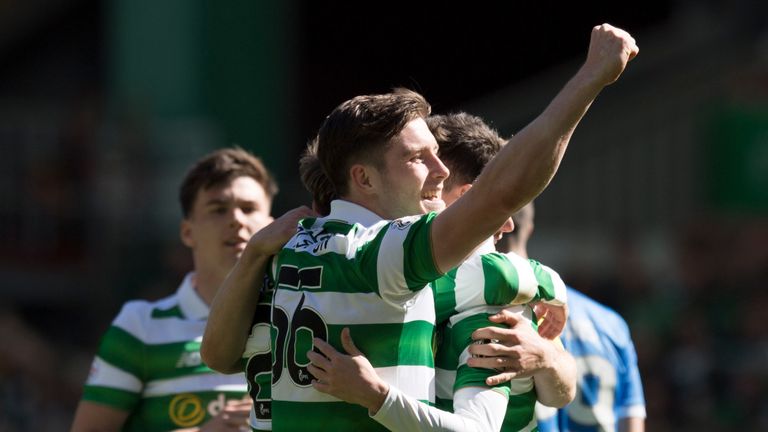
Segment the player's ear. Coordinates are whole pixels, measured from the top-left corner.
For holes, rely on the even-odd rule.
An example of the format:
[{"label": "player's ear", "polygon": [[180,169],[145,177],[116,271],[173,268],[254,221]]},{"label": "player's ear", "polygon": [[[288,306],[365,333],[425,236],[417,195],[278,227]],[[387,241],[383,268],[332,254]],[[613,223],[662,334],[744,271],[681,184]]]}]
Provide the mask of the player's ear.
[{"label": "player's ear", "polygon": [[365,194],[370,194],[375,192],[377,181],[377,177],[375,171],[371,166],[363,164],[354,164],[350,169],[350,186],[355,189]]},{"label": "player's ear", "polygon": [[195,242],[194,241],[193,231],[191,222],[187,218],[183,218],[180,224],[180,239],[184,245],[190,248],[194,247]]},{"label": "player's ear", "polygon": [[471,190],[472,184],[470,183],[468,183],[461,186],[458,186],[459,190],[459,197],[464,195],[470,188]]}]

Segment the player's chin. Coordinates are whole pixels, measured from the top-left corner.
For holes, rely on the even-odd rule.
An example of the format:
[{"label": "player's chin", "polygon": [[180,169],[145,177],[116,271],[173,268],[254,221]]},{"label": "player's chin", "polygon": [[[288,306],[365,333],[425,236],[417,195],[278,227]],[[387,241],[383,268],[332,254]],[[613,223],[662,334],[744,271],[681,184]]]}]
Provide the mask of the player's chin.
[{"label": "player's chin", "polygon": [[446,208],[445,202],[440,198],[434,198],[430,199],[421,199],[421,206],[425,213],[432,212],[440,212]]}]

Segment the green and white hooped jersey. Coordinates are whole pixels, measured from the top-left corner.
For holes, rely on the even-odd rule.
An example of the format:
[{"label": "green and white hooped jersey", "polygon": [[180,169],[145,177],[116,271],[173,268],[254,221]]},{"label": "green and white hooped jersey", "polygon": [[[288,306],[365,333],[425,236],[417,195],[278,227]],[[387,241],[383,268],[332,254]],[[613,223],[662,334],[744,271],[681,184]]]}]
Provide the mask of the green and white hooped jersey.
[{"label": "green and white hooped jersey", "polygon": [[274,283],[269,276],[265,275],[258,304],[251,324],[251,328],[242,357],[243,361],[243,366],[248,384],[248,392],[253,402],[249,419],[249,423],[252,430],[272,430],[271,386],[272,356],[270,345],[271,333],[271,305],[274,287]]},{"label": "green and white hooped jersey", "polygon": [[225,375],[215,372],[201,362],[200,347],[209,309],[193,289],[192,274],[188,274],[175,294],[155,302],[131,301],[126,303],[103,337],[84,387],[82,399],[130,412],[123,431],[159,431],[198,426],[220,412],[228,400],[238,400],[247,397],[244,374]]},{"label": "green and white hooped jersey", "polygon": [[272,417],[274,430],[303,431],[308,429],[341,431],[382,430],[383,426],[371,419],[364,407],[346,403],[315,390],[311,385],[312,376],[308,373],[306,352],[312,347],[312,337],[319,337],[343,352],[340,342],[341,329],[348,327],[355,342],[382,378],[408,395],[428,403],[434,402],[434,361],[432,345],[435,317],[432,289],[423,289],[430,282],[441,276],[433,261],[430,243],[430,226],[436,214],[409,217],[387,222],[362,207],[346,201],[335,200],[329,217],[303,220],[297,233],[277,256],[274,277],[276,281],[272,313],[273,335]]},{"label": "green and white hooped jersey", "polygon": [[[525,301],[540,300],[556,304],[566,303],[566,287],[556,271],[534,260],[526,259],[512,253],[501,254],[494,250],[493,243],[489,240],[462,264],[431,284],[435,296],[437,321],[441,323],[436,360],[437,394],[437,406],[445,410],[453,411],[453,395],[456,390],[465,387],[487,387],[484,379],[495,374],[492,370],[471,368],[467,366],[468,348],[473,342],[471,335],[474,330],[493,325],[487,318],[504,307]],[[529,431],[536,430],[534,411],[536,395],[531,378],[521,378],[496,388],[510,397],[502,431]],[[527,305],[514,307],[536,329],[532,310]]]},{"label": "green and white hooped jersey", "polygon": [[492,238],[483,244],[459,266],[453,269],[431,284],[435,297],[435,305],[437,322],[442,323],[451,316],[478,306],[520,304],[539,300],[554,304],[564,304],[567,296],[565,284],[554,270],[534,260],[525,258],[513,253],[500,253],[495,251]]},{"label": "green and white hooped jersey", "polygon": [[[456,390],[466,387],[490,387],[485,383],[485,379],[498,373],[492,370],[469,367],[466,363],[469,357],[468,347],[474,343],[471,335],[477,329],[490,326],[502,326],[488,321],[489,316],[501,310],[504,306],[478,306],[452,316],[440,329],[441,336],[436,359],[436,375],[437,408],[453,412],[453,395]],[[492,388],[508,397],[507,409],[501,430],[506,432],[515,431],[538,431],[534,410],[537,397],[532,378],[518,378],[506,383]],[[513,306],[516,313],[520,314],[534,329],[538,328],[533,320],[533,312],[528,305]]]}]

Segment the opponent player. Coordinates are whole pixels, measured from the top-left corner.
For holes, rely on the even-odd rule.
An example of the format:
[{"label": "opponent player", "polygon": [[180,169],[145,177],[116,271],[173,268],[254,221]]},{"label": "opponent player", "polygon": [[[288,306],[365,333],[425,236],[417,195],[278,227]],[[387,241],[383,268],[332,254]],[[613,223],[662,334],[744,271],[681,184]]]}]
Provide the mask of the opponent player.
[{"label": "opponent player", "polygon": [[[637,356],[626,321],[615,311],[597,302],[571,287],[567,287],[570,316],[561,338],[565,348],[575,356],[578,375],[576,399],[567,406],[558,410],[543,406],[536,406],[540,432],[570,431],[604,431],[643,432],[646,414],[642,384],[637,363]],[[496,245],[502,251],[511,251],[527,257],[527,244],[534,227],[534,204],[530,203],[514,215],[515,229]]]},{"label": "opponent player", "polygon": [[72,431],[165,431],[174,429],[218,431],[235,431],[245,427],[251,404],[247,398],[243,374],[227,376],[213,371],[201,362],[199,348],[208,313],[208,306],[225,277],[242,252],[248,239],[271,220],[270,207],[278,186],[258,158],[239,148],[217,150],[197,161],[184,178],[179,192],[183,215],[180,231],[181,241],[192,250],[195,271],[186,276],[175,294],[158,301],[131,301],[125,304],[102,339],[73,422]]}]

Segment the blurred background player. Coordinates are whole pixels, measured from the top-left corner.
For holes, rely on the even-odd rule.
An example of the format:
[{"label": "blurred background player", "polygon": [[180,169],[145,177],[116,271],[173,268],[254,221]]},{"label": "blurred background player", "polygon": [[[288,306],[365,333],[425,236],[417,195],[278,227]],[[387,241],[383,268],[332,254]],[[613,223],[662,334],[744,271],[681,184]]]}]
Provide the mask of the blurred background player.
[{"label": "blurred background player", "polygon": [[180,187],[180,200],[183,216],[180,226],[180,236],[184,245],[191,249],[194,267],[173,295],[154,302],[135,300],[126,303],[103,337],[75,415],[71,431],[162,431],[180,429],[192,431],[237,431],[247,427],[246,419],[252,405],[246,395],[246,384],[243,374],[223,375],[208,368],[201,360],[199,349],[211,303],[220,285],[238,259],[252,235],[271,222],[271,205],[278,188],[271,175],[257,157],[240,148],[229,148],[212,152],[196,162],[187,173]]},{"label": "blurred background player", "polygon": [[[644,397],[635,348],[626,322],[618,313],[568,286],[569,317],[561,337],[564,346],[575,358],[578,372],[577,393],[575,399],[567,406],[559,410],[538,405],[536,409],[540,432],[566,431],[602,431],[643,432],[646,414]],[[513,216],[514,230],[503,237],[496,246],[500,252],[512,251],[527,258],[527,243],[534,229],[534,206],[531,202]]]}]

